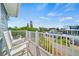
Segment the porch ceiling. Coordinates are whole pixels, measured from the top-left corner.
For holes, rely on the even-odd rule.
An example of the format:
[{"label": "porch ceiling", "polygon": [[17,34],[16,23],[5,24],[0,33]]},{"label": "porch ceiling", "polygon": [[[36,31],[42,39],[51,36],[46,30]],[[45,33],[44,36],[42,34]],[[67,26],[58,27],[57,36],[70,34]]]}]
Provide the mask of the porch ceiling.
[{"label": "porch ceiling", "polygon": [[17,3],[4,3],[5,8],[8,14],[8,16],[18,16],[19,9],[20,5]]}]

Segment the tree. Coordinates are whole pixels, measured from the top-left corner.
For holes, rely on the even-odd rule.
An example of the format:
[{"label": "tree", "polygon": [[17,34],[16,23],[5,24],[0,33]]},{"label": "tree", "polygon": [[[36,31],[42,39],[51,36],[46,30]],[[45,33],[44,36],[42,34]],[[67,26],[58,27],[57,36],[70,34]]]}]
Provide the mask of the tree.
[{"label": "tree", "polygon": [[33,28],[33,25],[31,20],[30,23],[30,27]]},{"label": "tree", "polygon": [[59,31],[59,28],[57,26],[56,30]]},{"label": "tree", "polygon": [[9,27],[8,29],[11,30],[13,28]]},{"label": "tree", "polygon": [[27,28],[29,28],[29,24],[27,22]]},{"label": "tree", "polygon": [[49,28],[39,27],[39,31],[41,32],[45,32],[49,30],[47,29]]},{"label": "tree", "polygon": [[19,28],[16,26],[13,28],[16,30]]}]

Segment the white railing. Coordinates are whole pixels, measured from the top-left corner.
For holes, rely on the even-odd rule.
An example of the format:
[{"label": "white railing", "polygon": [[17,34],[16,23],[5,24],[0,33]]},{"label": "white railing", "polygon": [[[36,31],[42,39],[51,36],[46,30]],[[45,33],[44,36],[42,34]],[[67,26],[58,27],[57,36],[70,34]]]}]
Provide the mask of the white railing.
[{"label": "white railing", "polygon": [[31,55],[36,56],[44,55],[51,56],[75,56],[73,55],[79,56],[79,37],[67,35],[61,34],[63,35],[59,34],[55,34],[47,33],[46,31],[46,33],[35,31],[37,32],[27,31],[11,31],[12,36],[15,40],[19,38],[20,37],[25,39],[30,42],[29,43],[28,49],[31,54]]}]

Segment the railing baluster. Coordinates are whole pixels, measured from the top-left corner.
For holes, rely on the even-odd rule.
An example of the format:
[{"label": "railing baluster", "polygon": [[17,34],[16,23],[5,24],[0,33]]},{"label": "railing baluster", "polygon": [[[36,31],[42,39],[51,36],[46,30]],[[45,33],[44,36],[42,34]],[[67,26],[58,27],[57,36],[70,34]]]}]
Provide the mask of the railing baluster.
[{"label": "railing baluster", "polygon": [[47,38],[48,44],[48,53],[49,51],[49,34]]},{"label": "railing baluster", "polygon": [[68,46],[67,42],[68,44],[67,38],[66,36],[66,53],[65,51],[67,57],[67,51],[68,53],[67,48]]},{"label": "railing baluster", "polygon": [[50,52],[51,45],[50,47],[51,43],[50,40],[51,42],[50,34],[48,34],[49,38],[48,36],[48,41],[49,43],[48,42],[49,46],[48,50],[49,48],[49,54],[51,51]]},{"label": "railing baluster", "polygon": [[[72,45],[74,45],[74,38],[72,36],[71,40],[72,38]],[[71,48],[72,48],[71,52],[72,50],[72,55],[74,55],[74,51],[72,46]],[[71,34],[73,34],[72,32]]]},{"label": "railing baluster", "polygon": [[[74,56],[74,51],[72,46],[72,56]],[[72,45],[74,45],[74,37],[72,40]]]},{"label": "railing baluster", "polygon": [[47,39],[48,40],[46,35],[47,35],[45,32],[45,43],[44,41],[45,45],[45,49],[47,49],[46,44]]},{"label": "railing baluster", "polygon": [[58,56],[58,34],[56,37],[56,56]]},{"label": "railing baluster", "polygon": [[46,49],[48,52],[48,44],[47,46],[48,41],[47,43],[48,38],[46,38],[47,37],[47,32],[45,33],[46,35],[46,37],[45,36],[46,39],[45,46],[46,44]]},{"label": "railing baluster", "polygon": [[48,35],[46,31],[46,46],[47,44],[46,48],[47,52],[49,50],[48,47]]},{"label": "railing baluster", "polygon": [[50,37],[48,33],[48,41],[47,39],[48,43],[48,52],[50,52],[49,49],[49,37]]},{"label": "railing baluster", "polygon": [[45,43],[46,37],[45,33],[43,34],[44,38],[44,50],[45,48]]},{"label": "railing baluster", "polygon": [[45,46],[45,51],[47,49],[46,44],[46,39],[47,41],[46,36],[47,38],[46,34],[47,33],[44,34],[45,40],[44,44]]},{"label": "railing baluster", "polygon": [[52,54],[54,57],[54,35],[52,35]]},{"label": "railing baluster", "polygon": [[62,43],[62,35],[60,36],[61,42],[61,48],[60,46],[61,50],[61,57],[63,54],[62,48],[63,50]]}]

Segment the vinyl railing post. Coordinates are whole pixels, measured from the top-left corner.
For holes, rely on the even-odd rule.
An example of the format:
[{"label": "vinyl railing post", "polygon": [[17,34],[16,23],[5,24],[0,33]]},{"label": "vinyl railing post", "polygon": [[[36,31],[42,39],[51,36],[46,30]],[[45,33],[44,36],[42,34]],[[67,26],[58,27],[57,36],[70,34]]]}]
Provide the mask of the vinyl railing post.
[{"label": "vinyl railing post", "polygon": [[37,31],[35,32],[35,36],[36,48],[36,55],[39,56],[40,56],[39,44],[39,32]]},{"label": "vinyl railing post", "polygon": [[35,40],[37,45],[39,45],[39,34],[37,30],[35,33]]},{"label": "vinyl railing post", "polygon": [[[29,55],[29,43],[26,44],[27,48],[26,46],[27,51],[27,55]],[[26,35],[25,42],[26,40],[29,41],[28,38],[28,31],[26,29]]]},{"label": "vinyl railing post", "polygon": [[26,30],[26,38],[25,38],[28,42],[29,40],[30,35],[29,37],[30,33],[30,32]]},{"label": "vinyl railing post", "polygon": [[[27,31],[27,35],[28,45],[28,52],[32,53],[31,50],[30,45],[31,47],[30,43],[31,39],[31,31]],[[27,52],[27,54],[28,54],[28,53]]]},{"label": "vinyl railing post", "polygon": [[[49,36],[46,31],[47,37],[46,41],[47,39],[47,51],[49,51],[49,43],[48,38]],[[45,36],[45,38],[46,38],[46,37]]]}]

